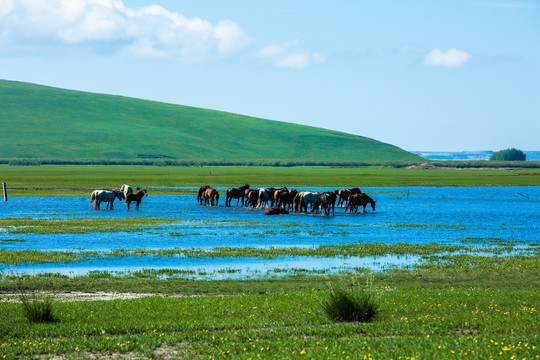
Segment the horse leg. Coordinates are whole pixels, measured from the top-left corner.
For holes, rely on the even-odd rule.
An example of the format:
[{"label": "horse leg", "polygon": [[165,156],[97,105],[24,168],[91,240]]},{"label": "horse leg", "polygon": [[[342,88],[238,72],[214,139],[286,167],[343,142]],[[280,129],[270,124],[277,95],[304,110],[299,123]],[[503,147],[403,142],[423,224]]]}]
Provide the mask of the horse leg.
[{"label": "horse leg", "polygon": [[129,211],[130,209],[130,202],[132,201],[128,201],[126,200],[127,205],[128,209]]},{"label": "horse leg", "polygon": [[114,209],[113,205],[114,201],[114,198],[110,203],[110,209],[113,210]]}]

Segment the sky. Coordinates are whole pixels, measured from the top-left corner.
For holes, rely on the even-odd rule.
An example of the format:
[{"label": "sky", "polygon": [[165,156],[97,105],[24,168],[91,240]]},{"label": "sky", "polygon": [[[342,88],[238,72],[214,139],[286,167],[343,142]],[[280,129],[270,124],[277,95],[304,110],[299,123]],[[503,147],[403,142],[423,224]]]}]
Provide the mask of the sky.
[{"label": "sky", "polygon": [[395,145],[409,151],[460,151],[499,150],[513,147],[527,151],[540,150],[540,1],[512,0],[365,1],[361,0],[190,0],[0,0],[0,79],[22,81],[70,89],[127,96],[224,111],[268,119],[326,128],[364,136]]}]

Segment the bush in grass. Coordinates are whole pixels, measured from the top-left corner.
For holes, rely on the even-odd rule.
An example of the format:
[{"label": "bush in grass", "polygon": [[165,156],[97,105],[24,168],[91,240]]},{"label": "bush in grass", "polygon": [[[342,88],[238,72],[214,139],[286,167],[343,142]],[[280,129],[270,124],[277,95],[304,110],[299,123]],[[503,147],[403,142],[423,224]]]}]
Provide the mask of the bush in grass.
[{"label": "bush in grass", "polygon": [[380,311],[377,303],[371,294],[365,291],[356,292],[338,289],[339,290],[332,289],[328,299],[322,303],[322,307],[326,314],[334,321],[347,322],[371,322],[377,317]]},{"label": "bush in grass", "polygon": [[53,304],[51,296],[48,296],[43,299],[39,299],[34,293],[31,297],[23,294],[21,296],[21,300],[24,314],[28,321],[32,323],[51,323],[59,321],[53,313]]}]

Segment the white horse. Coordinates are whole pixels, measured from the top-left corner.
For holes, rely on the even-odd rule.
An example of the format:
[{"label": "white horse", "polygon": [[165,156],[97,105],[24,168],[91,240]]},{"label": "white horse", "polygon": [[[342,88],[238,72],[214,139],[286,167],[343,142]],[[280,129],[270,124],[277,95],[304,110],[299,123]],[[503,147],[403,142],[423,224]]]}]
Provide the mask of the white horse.
[{"label": "white horse", "polygon": [[269,205],[268,204],[269,199],[270,201],[273,200],[272,195],[273,195],[272,190],[274,189],[266,188],[260,188],[259,191],[258,203],[258,207],[260,208],[264,205],[265,206]]},{"label": "white horse", "polygon": [[133,193],[133,190],[131,186],[126,184],[123,184],[121,188],[120,187],[120,191],[124,194],[124,198],[127,198],[127,195]]},{"label": "white horse", "polygon": [[116,198],[120,200],[125,199],[124,195],[121,191],[117,190],[94,190],[91,196],[90,205],[94,202],[95,209],[99,209],[100,203],[103,202],[107,202],[107,208],[108,208],[113,209],[113,203]]},{"label": "white horse", "polygon": [[313,211],[314,207],[314,206],[320,198],[321,194],[317,192],[304,192],[302,196],[302,197],[300,205],[300,211],[302,211],[302,207],[307,213],[307,208],[308,204],[311,204],[311,208]]}]

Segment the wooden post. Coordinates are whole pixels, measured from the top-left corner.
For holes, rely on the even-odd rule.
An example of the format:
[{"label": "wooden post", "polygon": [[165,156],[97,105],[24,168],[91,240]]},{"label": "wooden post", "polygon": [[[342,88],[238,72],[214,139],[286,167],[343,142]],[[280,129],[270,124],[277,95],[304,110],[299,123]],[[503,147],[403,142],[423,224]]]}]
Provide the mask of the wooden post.
[{"label": "wooden post", "polygon": [[7,195],[6,184],[4,181],[3,186],[3,190],[4,200],[6,203],[7,199]]}]

